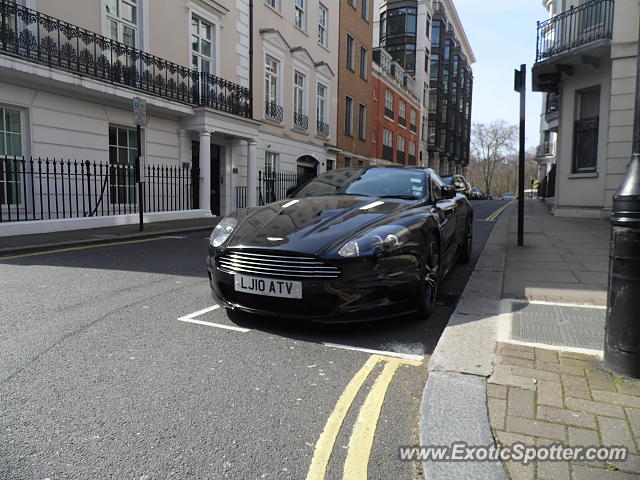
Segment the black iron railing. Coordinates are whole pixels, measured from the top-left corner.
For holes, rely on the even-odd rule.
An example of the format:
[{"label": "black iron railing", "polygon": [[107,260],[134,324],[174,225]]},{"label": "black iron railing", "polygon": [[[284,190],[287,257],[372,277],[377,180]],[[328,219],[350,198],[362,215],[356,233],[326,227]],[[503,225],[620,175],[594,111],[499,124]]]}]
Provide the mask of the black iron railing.
[{"label": "black iron railing", "polygon": [[251,94],[249,89],[210,74],[193,70],[160,58],[80,27],[16,4],[11,0],[0,0],[0,53],[68,71],[171,100],[196,106],[205,106],[245,117],[252,117]]},{"label": "black iron railing", "polygon": [[[263,205],[284,199],[289,188],[294,187],[298,185],[298,175],[294,172],[286,172],[282,171],[270,172],[266,172],[258,171],[257,198],[258,205]],[[247,186],[238,186],[235,188],[236,204],[236,208],[245,208],[247,205]]]},{"label": "black iron railing", "polygon": [[405,165],[405,152],[401,151],[397,151],[397,155],[396,157],[397,163]]},{"label": "black iron railing", "polygon": [[410,130],[415,133],[417,132],[417,128],[416,124],[412,123],[410,125]]},{"label": "black iron railing", "polygon": [[389,119],[394,119],[394,114],[393,110],[389,109],[390,108],[385,107],[384,113],[386,117],[391,118]]},{"label": "black iron railing", "polygon": [[399,124],[403,126],[406,126],[406,118],[401,116],[399,116],[398,119]]},{"label": "black iron railing", "polygon": [[577,120],[574,127],[574,144],[573,173],[588,173],[597,171],[597,158],[599,125],[599,117],[593,117],[585,119]]},{"label": "black iron railing", "polygon": [[[85,161],[14,157],[0,157],[0,222],[45,220],[129,214],[138,212],[138,187],[134,165],[108,164]],[[191,168],[175,166],[146,165],[144,169],[145,177],[143,196],[146,212],[157,212],[195,209],[199,171]]]},{"label": "black iron railing", "polygon": [[560,107],[560,96],[557,94],[552,92],[548,92],[546,98],[545,113],[548,115],[558,112]]},{"label": "black iron railing", "polygon": [[416,161],[416,156],[414,155],[409,155],[408,158],[408,164],[414,166],[417,164]]},{"label": "black iron railing", "polygon": [[385,145],[383,145],[383,157],[384,159],[389,161],[393,161],[393,147]]},{"label": "black iron railing", "polygon": [[273,102],[266,101],[265,104],[265,117],[281,122],[283,121],[283,107]]},{"label": "black iron railing", "polygon": [[299,129],[306,130],[308,129],[308,116],[297,112],[294,112],[294,126]]},{"label": "black iron railing", "polygon": [[608,39],[612,38],[614,11],[614,0],[593,0],[577,7],[574,7],[547,20],[537,24],[537,39],[536,62],[541,62],[554,56],[597,40]]},{"label": "black iron railing", "polygon": [[321,121],[317,121],[316,127],[316,133],[321,136],[326,137],[330,136],[329,135],[329,124]]}]

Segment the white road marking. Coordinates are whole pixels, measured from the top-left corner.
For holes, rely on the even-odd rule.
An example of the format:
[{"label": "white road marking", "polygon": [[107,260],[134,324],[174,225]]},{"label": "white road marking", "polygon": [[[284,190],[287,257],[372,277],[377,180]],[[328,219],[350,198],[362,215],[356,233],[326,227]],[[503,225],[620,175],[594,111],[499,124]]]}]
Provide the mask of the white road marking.
[{"label": "white road marking", "polygon": [[211,322],[200,320],[196,320],[195,318],[211,311],[219,309],[221,307],[218,305],[214,305],[214,306],[192,313],[182,317],[178,318],[178,322],[179,321],[201,325],[209,326],[217,328],[241,332],[246,333],[250,331],[250,329],[235,326],[227,325]]},{"label": "white road marking", "polygon": [[571,307],[586,308],[606,310],[607,308],[606,306],[586,304],[561,302],[554,302],[534,300],[523,300],[515,299],[511,301],[517,302],[524,303],[545,305],[558,306]]},{"label": "white road marking", "polygon": [[328,347],[362,352],[367,353],[380,355],[390,357],[400,358],[412,361],[422,362],[424,358],[424,355],[420,355],[400,353],[391,351],[379,350],[365,348],[346,345],[330,343],[326,342],[322,342],[323,345]]}]

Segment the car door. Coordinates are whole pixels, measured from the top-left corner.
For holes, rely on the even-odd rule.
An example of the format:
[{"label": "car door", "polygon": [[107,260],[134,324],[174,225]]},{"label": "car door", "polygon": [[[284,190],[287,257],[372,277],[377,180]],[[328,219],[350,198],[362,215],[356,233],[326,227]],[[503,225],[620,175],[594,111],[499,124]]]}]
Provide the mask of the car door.
[{"label": "car door", "polygon": [[457,231],[457,217],[456,213],[457,207],[456,199],[445,199],[442,194],[442,189],[443,183],[435,174],[431,176],[432,188],[432,198],[438,220],[440,225],[442,240],[441,250],[446,264],[450,264],[450,257],[454,254],[457,243],[456,237]]}]

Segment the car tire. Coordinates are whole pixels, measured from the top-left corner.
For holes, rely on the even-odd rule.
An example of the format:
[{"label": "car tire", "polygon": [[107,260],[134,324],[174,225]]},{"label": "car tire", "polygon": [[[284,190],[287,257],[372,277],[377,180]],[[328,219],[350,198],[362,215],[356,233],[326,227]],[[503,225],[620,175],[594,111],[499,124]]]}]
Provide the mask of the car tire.
[{"label": "car tire", "polygon": [[420,285],[420,289],[417,308],[419,320],[427,320],[434,311],[437,294],[440,262],[440,250],[439,243],[433,232],[428,244],[427,254],[422,271]]},{"label": "car tire", "polygon": [[470,263],[473,245],[473,231],[472,222],[470,219],[467,223],[467,229],[465,233],[465,239],[460,247],[458,261],[461,264],[466,264]]}]

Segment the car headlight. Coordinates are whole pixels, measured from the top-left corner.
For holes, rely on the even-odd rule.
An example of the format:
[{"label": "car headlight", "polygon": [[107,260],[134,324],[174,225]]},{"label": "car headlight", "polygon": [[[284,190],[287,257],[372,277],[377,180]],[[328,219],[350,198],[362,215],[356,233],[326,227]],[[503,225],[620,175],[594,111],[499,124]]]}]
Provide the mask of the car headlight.
[{"label": "car headlight", "polygon": [[410,233],[408,229],[400,225],[385,225],[374,229],[368,232],[356,239],[351,240],[346,243],[338,250],[338,254],[343,257],[353,257],[373,255],[393,252],[399,249],[409,241],[410,237]]},{"label": "car headlight", "polygon": [[214,228],[210,237],[210,244],[214,247],[218,247],[224,243],[227,240],[234,230],[238,223],[236,219],[228,217],[219,222]]}]

